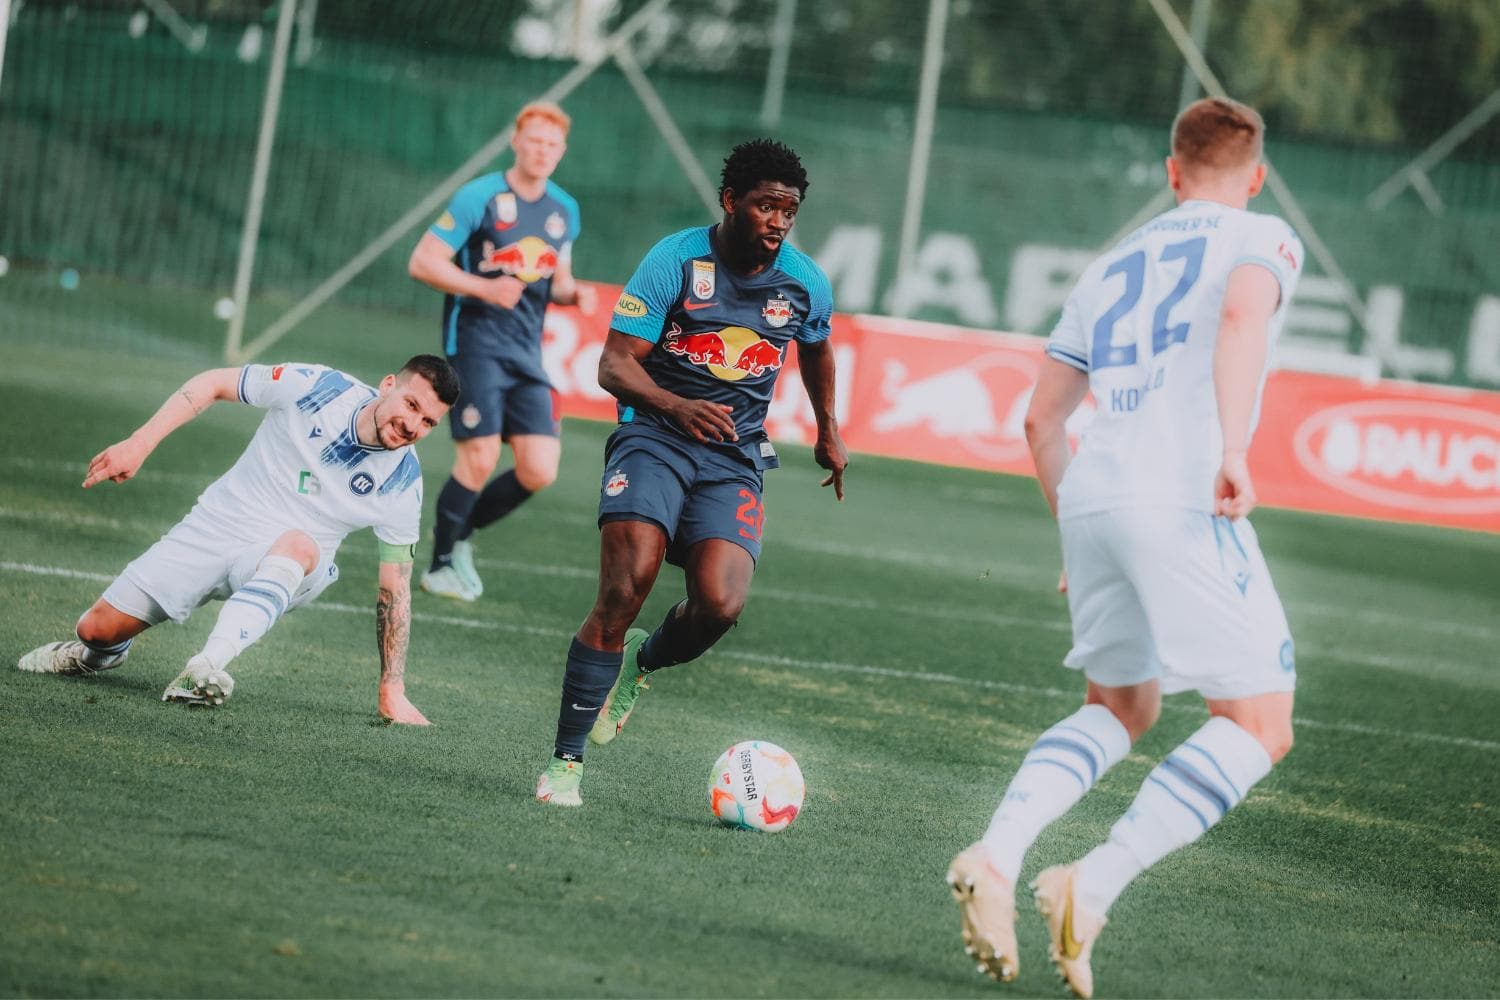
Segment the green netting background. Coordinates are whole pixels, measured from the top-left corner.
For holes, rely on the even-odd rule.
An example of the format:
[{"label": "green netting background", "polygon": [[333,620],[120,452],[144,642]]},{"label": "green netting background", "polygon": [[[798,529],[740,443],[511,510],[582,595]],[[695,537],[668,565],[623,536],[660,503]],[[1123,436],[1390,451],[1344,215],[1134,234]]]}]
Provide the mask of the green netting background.
[{"label": "green netting background", "polygon": [[[132,2],[16,3],[0,86],[0,341],[47,339],[209,355],[223,347],[224,327],[209,307],[232,286],[277,8],[255,0],[180,0],[173,10],[203,34],[200,48]],[[1359,293],[1397,288],[1400,342],[1439,349],[1436,362],[1386,373],[1478,385],[1500,384],[1500,368],[1471,343],[1482,303],[1500,294],[1500,115],[1486,122],[1425,175],[1432,196],[1408,188],[1377,210],[1368,195],[1500,87],[1500,4],[1438,0],[1367,6],[1305,0],[1213,4],[1204,50],[1231,92],[1261,106],[1271,129],[1268,154]],[[1045,333],[1052,315],[1024,306],[1015,268],[1021,246],[1094,251],[1160,189],[1166,129],[1182,97],[1182,61],[1148,2],[956,2],[952,5],[922,236],[959,235],[980,269],[959,292],[928,296],[913,307],[917,318]],[[288,70],[246,329],[248,339],[367,244],[573,65],[570,55],[644,5],[603,0],[469,3],[423,0],[394,5],[322,0]],[[772,127],[761,120],[777,0],[680,3],[637,39],[637,57],[710,177],[733,142],[770,132],[801,151],[813,183],[796,239],[816,255],[855,232],[870,265],[858,275],[846,256],[828,261],[842,309],[890,311],[927,7],[879,0],[798,4],[782,116]],[[709,217],[625,78],[608,62],[565,100],[576,126],[557,180],[580,200],[585,228],[574,259],[579,276],[620,283],[660,235]],[[404,274],[416,228],[339,294],[336,303],[436,325],[437,295]],[[1352,354],[1364,349],[1365,331],[1326,293],[1290,324]],[[1252,207],[1282,210],[1268,194]],[[1185,23],[1194,4],[1173,0]]]}]

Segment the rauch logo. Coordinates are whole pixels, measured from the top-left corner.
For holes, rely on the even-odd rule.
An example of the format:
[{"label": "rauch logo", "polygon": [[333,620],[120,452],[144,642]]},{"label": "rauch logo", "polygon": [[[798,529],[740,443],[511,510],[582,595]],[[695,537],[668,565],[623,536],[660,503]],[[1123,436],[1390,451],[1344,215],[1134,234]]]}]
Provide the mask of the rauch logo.
[{"label": "rauch logo", "polygon": [[1294,434],[1294,450],[1300,464],[1317,479],[1358,499],[1393,508],[1435,514],[1473,515],[1500,512],[1500,415],[1452,404],[1411,400],[1380,400],[1345,404],[1324,409],[1304,421]]}]

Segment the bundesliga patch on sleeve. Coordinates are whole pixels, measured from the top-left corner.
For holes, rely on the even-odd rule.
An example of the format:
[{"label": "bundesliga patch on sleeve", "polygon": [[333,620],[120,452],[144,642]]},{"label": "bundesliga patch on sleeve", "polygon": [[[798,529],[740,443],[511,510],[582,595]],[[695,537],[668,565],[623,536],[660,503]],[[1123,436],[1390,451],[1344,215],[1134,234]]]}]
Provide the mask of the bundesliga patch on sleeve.
[{"label": "bundesliga patch on sleeve", "polygon": [[621,293],[614,310],[615,314],[629,318],[638,318],[646,315],[648,311],[646,304],[638,298],[627,293]]}]

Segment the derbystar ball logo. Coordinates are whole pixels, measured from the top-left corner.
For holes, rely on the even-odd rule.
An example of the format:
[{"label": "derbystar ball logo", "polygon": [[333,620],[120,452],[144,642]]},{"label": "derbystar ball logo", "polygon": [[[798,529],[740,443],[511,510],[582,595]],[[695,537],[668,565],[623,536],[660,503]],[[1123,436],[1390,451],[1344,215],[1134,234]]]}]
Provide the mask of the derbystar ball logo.
[{"label": "derbystar ball logo", "polygon": [[558,265],[558,253],[550,244],[536,236],[527,236],[515,242],[498,248],[487,239],[483,244],[483,255],[477,265],[481,273],[501,272],[529,283],[552,277]]},{"label": "derbystar ball logo", "polygon": [[693,364],[705,367],[715,377],[725,381],[737,381],[747,378],[757,378],[783,366],[783,349],[744,327],[728,327],[721,330],[686,333],[675,322],[661,345],[667,352],[686,359]]},{"label": "derbystar ball logo", "polygon": [[1413,400],[1374,400],[1334,406],[1314,414],[1299,426],[1293,436],[1294,451],[1301,466],[1320,481],[1358,499],[1390,508],[1433,514],[1473,515],[1500,512],[1500,414],[1454,404]]}]

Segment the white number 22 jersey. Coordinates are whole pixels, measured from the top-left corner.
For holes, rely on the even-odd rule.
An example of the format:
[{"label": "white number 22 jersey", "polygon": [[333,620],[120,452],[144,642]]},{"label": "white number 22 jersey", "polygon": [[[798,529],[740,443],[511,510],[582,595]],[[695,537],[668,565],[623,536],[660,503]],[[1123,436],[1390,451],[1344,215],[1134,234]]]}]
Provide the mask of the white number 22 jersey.
[{"label": "white number 22 jersey", "polygon": [[378,539],[395,546],[417,543],[422,500],[420,465],[412,446],[390,450],[360,443],[355,426],[358,413],[377,398],[375,390],[341,371],[318,365],[290,363],[274,366],[251,364],[242,368],[237,386],[240,400],[269,411],[236,464],[205,490],[190,517],[203,519],[230,538],[254,539],[296,528],[309,533],[329,559],[349,532],[372,526]]},{"label": "white number 22 jersey", "polygon": [[1303,261],[1303,245],[1282,219],[1203,200],[1190,200],[1146,223],[1090,265],[1071,293],[1046,348],[1048,356],[1087,372],[1097,411],[1057,491],[1060,518],[1126,506],[1158,504],[1211,511],[1213,480],[1223,455],[1212,369],[1221,305],[1231,271],[1246,263],[1265,267],[1277,278],[1282,293],[1268,332],[1271,347],[1282,326]]}]

